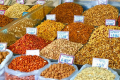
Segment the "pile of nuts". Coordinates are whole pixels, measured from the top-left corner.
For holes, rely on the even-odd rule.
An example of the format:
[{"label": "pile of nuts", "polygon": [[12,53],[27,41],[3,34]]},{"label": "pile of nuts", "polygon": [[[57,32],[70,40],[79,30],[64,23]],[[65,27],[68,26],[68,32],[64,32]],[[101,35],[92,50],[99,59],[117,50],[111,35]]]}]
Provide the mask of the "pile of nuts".
[{"label": "pile of nuts", "polygon": [[81,43],[77,43],[69,41],[65,39],[58,39],[54,41],[49,44],[41,50],[40,55],[45,57],[49,59],[53,59],[58,60],[61,53],[65,54],[72,55],[74,56],[77,52],[83,45]]},{"label": "pile of nuts", "polygon": [[37,36],[43,38],[43,39],[53,41],[57,36],[57,31],[61,31],[65,26],[65,25],[59,22],[56,22],[51,20],[47,20],[45,21],[39,25],[37,27]]},{"label": "pile of nuts", "polygon": [[86,44],[87,43],[90,36],[94,28],[94,26],[86,25],[88,24],[78,23],[70,23],[70,24],[66,26],[63,30],[64,31],[69,31],[69,40],[75,42],[81,43],[82,44]]},{"label": "pile of nuts", "polygon": [[56,20],[57,22],[68,23],[72,23],[74,19],[74,15],[81,15],[83,11],[82,5],[81,7],[79,4],[73,3],[64,3],[59,5],[51,11],[51,14],[56,14]]},{"label": "pile of nuts", "polygon": [[85,16],[84,23],[87,24],[95,26],[98,26],[105,25],[105,20],[108,19],[115,19],[117,22],[119,12],[118,9],[113,6],[109,4],[105,5],[97,5],[89,9],[83,13],[83,16]]},{"label": "pile of nuts", "polygon": [[99,27],[95,29],[95,32],[94,30],[89,40],[88,44],[87,44],[79,51],[78,52],[77,54],[76,52],[75,59],[75,63],[78,64],[84,65],[85,64],[92,64],[93,57],[94,58],[98,58],[109,59],[109,67],[115,69],[120,69],[120,60],[119,62],[120,58],[120,40],[119,36],[118,38],[109,38],[109,30],[120,30],[120,27],[116,26],[99,26]]},{"label": "pile of nuts", "polygon": [[78,74],[77,75],[74,80],[115,80],[115,75],[110,71],[106,69],[97,67],[89,67],[84,69]]},{"label": "pile of nuts", "polygon": [[64,64],[58,63],[59,64],[54,64],[52,65],[44,71],[42,72],[40,76],[42,76],[46,78],[59,79],[61,79],[69,77],[76,69],[71,65],[69,65],[65,63]]},{"label": "pile of nuts", "polygon": [[5,12],[5,16],[8,16],[10,18],[19,18],[21,14],[30,8],[30,7],[25,5],[16,3],[16,4],[13,5],[8,8]]},{"label": "pile of nuts", "polygon": [[7,52],[0,52],[0,64],[1,64],[9,53],[10,52],[5,51]]}]

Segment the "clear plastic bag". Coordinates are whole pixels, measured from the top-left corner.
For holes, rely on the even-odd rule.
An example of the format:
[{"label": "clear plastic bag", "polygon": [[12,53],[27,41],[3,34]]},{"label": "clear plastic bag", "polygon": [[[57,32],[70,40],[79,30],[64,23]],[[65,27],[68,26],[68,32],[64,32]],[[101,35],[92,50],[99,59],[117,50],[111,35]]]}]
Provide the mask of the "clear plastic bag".
[{"label": "clear plastic bag", "polygon": [[[29,72],[21,72],[17,70],[16,71],[8,68],[8,64],[9,65],[11,61],[5,66],[5,80],[9,80],[9,79],[13,80],[17,80],[15,79],[20,80],[29,80],[27,79],[31,80],[35,80],[34,75],[38,74],[39,70],[43,69],[44,68],[48,67],[52,64],[51,63],[48,59],[41,57],[49,62],[48,63],[47,65],[46,65],[42,68],[38,70],[36,70]],[[12,60],[17,57],[18,57],[20,56],[15,56]]]},{"label": "clear plastic bag", "polygon": [[[48,68],[50,67],[48,66],[46,67],[45,67],[39,71],[40,72],[36,75],[35,76],[35,80],[59,80],[57,79],[45,78],[39,75],[42,73],[42,72]],[[73,74],[68,77],[60,80],[70,80],[70,78],[74,76],[77,71],[78,73],[78,69],[77,66],[73,64],[72,67],[73,65],[75,69],[76,69],[74,73],[71,73]],[[58,62],[51,62],[51,66],[53,64],[58,64]]]},{"label": "clear plastic bag", "polygon": [[[74,80],[74,79],[77,75],[79,73],[84,69],[89,67],[93,67],[92,66],[88,64],[84,64],[86,65],[83,65],[81,69],[69,80]],[[117,72],[116,72],[110,68],[107,69],[109,70],[116,76],[115,79],[115,80],[119,80],[119,76]]]}]

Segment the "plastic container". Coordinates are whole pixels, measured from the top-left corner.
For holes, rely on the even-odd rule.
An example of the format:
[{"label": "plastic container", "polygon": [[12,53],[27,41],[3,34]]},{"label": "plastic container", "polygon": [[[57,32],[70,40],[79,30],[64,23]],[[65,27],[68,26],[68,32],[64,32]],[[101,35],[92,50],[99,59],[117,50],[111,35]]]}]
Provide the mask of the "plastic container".
[{"label": "plastic container", "polygon": [[[74,80],[74,79],[77,75],[79,73],[84,69],[89,67],[93,67],[92,66],[88,64],[84,64],[86,65],[83,65],[81,69],[69,80]],[[119,80],[119,76],[118,73],[110,68],[107,69],[109,70],[116,76],[115,80]]]},{"label": "plastic container", "polygon": [[[50,66],[51,64],[51,63],[48,59],[41,57],[49,62],[48,63],[47,65],[46,65],[42,68],[38,70],[36,70],[29,72],[21,72],[18,70],[16,70],[16,71],[8,68],[8,64],[9,65],[11,61],[5,66],[5,80],[10,80],[8,79],[13,80],[19,80],[23,79],[24,80],[29,80],[27,79],[31,80],[35,80],[35,79],[34,75],[38,74],[39,70],[43,69]],[[15,58],[20,56],[21,55],[17,56],[14,56],[14,58],[12,60]]]},{"label": "plastic container", "polygon": [[[45,78],[39,75],[42,73],[42,72],[48,68],[50,67],[48,66],[46,67],[45,67],[39,71],[39,73],[35,76],[35,80],[59,80],[57,79]],[[77,71],[78,73],[78,69],[77,66],[73,64],[72,67],[73,65],[75,69],[76,69],[74,73],[69,76],[69,77],[62,79],[60,80],[70,80],[70,78],[74,76]],[[51,62],[51,66],[53,64],[58,64],[58,62]]]}]

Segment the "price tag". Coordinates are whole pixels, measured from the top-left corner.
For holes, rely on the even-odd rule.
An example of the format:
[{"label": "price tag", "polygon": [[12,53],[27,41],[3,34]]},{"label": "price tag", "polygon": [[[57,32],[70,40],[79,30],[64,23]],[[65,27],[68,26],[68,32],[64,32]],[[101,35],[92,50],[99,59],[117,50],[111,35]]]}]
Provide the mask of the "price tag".
[{"label": "price tag", "polygon": [[0,4],[3,5],[4,5],[4,0],[0,0]]},{"label": "price tag", "polygon": [[84,16],[82,16],[74,15],[74,22],[80,22],[84,23]]},{"label": "price tag", "polygon": [[69,31],[57,31],[57,39],[65,39],[69,40]]},{"label": "price tag", "polygon": [[106,25],[108,25],[115,26],[116,24],[116,20],[112,19],[106,19]]},{"label": "price tag", "polygon": [[4,15],[5,14],[5,10],[0,10],[0,15]]},{"label": "price tag", "polygon": [[5,51],[7,47],[7,43],[0,43],[0,51]]},{"label": "price tag", "polygon": [[72,65],[74,62],[74,56],[64,54],[60,54],[59,61],[59,63],[66,63]]},{"label": "price tag", "polygon": [[23,16],[29,13],[30,12],[23,12],[22,16]]},{"label": "price tag", "polygon": [[41,4],[41,5],[45,4],[45,0],[38,0],[37,3],[37,4]]},{"label": "price tag", "polygon": [[74,0],[65,0],[65,2],[74,2]]},{"label": "price tag", "polygon": [[26,34],[30,34],[37,35],[37,28],[26,28]]},{"label": "price tag", "polygon": [[24,0],[16,0],[16,2],[20,4],[24,4]]},{"label": "price tag", "polygon": [[26,50],[26,55],[35,55],[39,56],[40,52],[39,50]]},{"label": "price tag", "polygon": [[50,15],[46,15],[46,19],[49,20],[54,20],[55,22],[56,18],[56,15],[54,14],[48,14]]},{"label": "price tag", "polygon": [[98,0],[98,5],[103,4],[107,4],[108,2],[108,0]]},{"label": "price tag", "polygon": [[120,30],[109,30],[109,38],[116,38],[120,37]]},{"label": "price tag", "polygon": [[108,69],[109,60],[107,59],[94,58],[93,57],[92,67],[100,67]]}]

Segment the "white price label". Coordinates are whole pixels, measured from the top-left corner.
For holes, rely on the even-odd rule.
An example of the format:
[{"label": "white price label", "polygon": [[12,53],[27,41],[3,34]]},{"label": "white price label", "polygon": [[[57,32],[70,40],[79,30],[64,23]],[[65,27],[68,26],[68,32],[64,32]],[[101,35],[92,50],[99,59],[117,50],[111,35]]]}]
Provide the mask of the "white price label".
[{"label": "white price label", "polygon": [[7,43],[0,43],[0,51],[5,51],[7,47]]},{"label": "white price label", "polygon": [[46,15],[46,19],[49,20],[54,20],[55,22],[56,18],[56,15],[54,14],[48,14],[50,15]]},{"label": "white price label", "polygon": [[0,0],[0,4],[4,5],[4,0]]},{"label": "white price label", "polygon": [[120,30],[109,30],[109,38],[116,38],[120,37]]},{"label": "white price label", "polygon": [[74,2],[74,0],[65,0],[65,2]]},{"label": "white price label", "polygon": [[65,39],[69,40],[69,31],[57,31],[57,39]]},{"label": "white price label", "polygon": [[74,62],[74,56],[72,56],[64,54],[60,54],[59,61],[59,63],[66,63],[72,65]]},{"label": "white price label", "polygon": [[74,22],[80,22],[84,23],[84,16],[82,16],[74,15]]},{"label": "white price label", "polygon": [[26,34],[30,34],[37,35],[37,28],[26,28]]},{"label": "white price label", "polygon": [[92,67],[100,67],[108,69],[109,61],[108,59],[103,59],[97,58],[93,58]]},{"label": "white price label", "polygon": [[45,0],[38,0],[37,3],[37,4],[41,4],[41,5],[45,4]]},{"label": "white price label", "polygon": [[16,0],[16,2],[20,4],[24,4],[24,0]]},{"label": "white price label", "polygon": [[115,26],[116,24],[116,20],[112,19],[106,19],[106,25],[108,25]]},{"label": "white price label", "polygon": [[5,10],[0,10],[0,15],[4,15],[5,14]]},{"label": "white price label", "polygon": [[26,55],[35,55],[39,56],[40,52],[39,50],[26,50]]},{"label": "white price label", "polygon": [[98,5],[103,4],[107,4],[108,2],[108,0],[98,0]]}]

